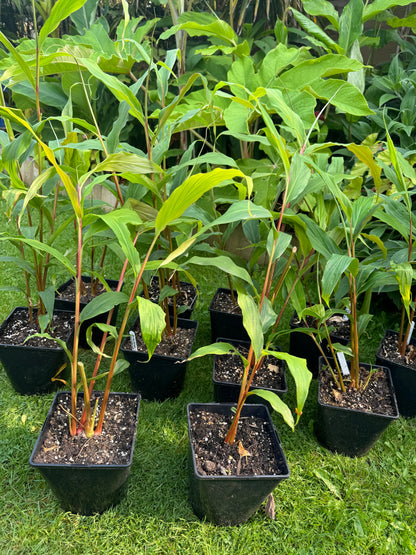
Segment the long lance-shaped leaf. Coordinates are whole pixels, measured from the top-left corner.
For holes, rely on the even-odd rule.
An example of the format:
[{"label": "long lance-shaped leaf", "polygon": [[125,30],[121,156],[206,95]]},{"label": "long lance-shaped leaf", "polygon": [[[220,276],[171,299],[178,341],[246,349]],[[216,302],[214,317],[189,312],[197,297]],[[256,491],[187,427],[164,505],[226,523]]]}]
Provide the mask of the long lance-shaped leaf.
[{"label": "long lance-shaped leaf", "polygon": [[144,126],[144,117],[141,105],[139,101],[127,85],[123,83],[116,77],[108,74],[101,70],[97,63],[88,59],[83,59],[82,63],[92,75],[102,82],[113,94],[119,101],[126,101],[130,108],[130,113]]},{"label": "long lance-shaped leaf", "polygon": [[365,145],[359,145],[352,143],[346,145],[349,150],[354,153],[357,158],[362,162],[367,165],[373,178],[376,191],[380,190],[381,184],[381,168],[374,160],[373,153],[369,147]]},{"label": "long lance-shaped leaf", "polygon": [[143,340],[146,345],[148,351],[149,359],[150,360],[157,345],[160,343],[162,334],[166,326],[165,314],[162,308],[158,304],[154,303],[147,299],[141,297],[137,297],[140,321],[140,326]]},{"label": "long lance-shaped leaf", "polygon": [[295,422],[291,411],[288,405],[276,394],[271,391],[259,389],[256,388],[249,391],[247,398],[251,395],[255,395],[262,398],[270,403],[271,406],[276,413],[280,414],[287,425],[294,431],[295,426]]},{"label": "long lance-shaped leaf", "polygon": [[57,249],[46,244],[34,239],[25,238],[21,236],[0,236],[0,241],[3,240],[21,242],[31,247],[37,251],[42,253],[46,253],[50,255],[63,265],[70,273],[71,275],[75,276],[76,272],[73,264],[71,260],[64,255]]},{"label": "long lance-shaped leaf", "polygon": [[263,353],[285,361],[290,372],[295,382],[296,387],[297,409],[297,422],[301,415],[307,398],[312,377],[312,373],[307,368],[306,360],[284,352],[276,351],[271,351],[265,350]]},{"label": "long lance-shaped leaf", "polygon": [[35,81],[34,72],[33,74],[29,65],[22,57],[19,53],[1,31],[0,33],[0,42],[8,49],[26,77],[34,90],[35,88]]},{"label": "long lance-shaped leaf", "polygon": [[229,257],[224,256],[220,256],[210,257],[204,257],[194,256],[188,260],[187,259],[187,264],[195,264],[201,266],[212,266],[225,272],[235,277],[238,277],[247,283],[254,287],[252,280],[248,272],[243,268],[234,263]]},{"label": "long lance-shaped leaf", "polygon": [[391,267],[394,273],[396,279],[399,284],[399,289],[403,304],[405,308],[408,317],[410,320],[410,314],[409,309],[411,300],[411,288],[413,280],[413,270],[411,264],[407,262],[398,264],[391,262]]},{"label": "long lance-shaped leaf", "polygon": [[6,107],[0,107],[0,113],[30,131],[30,132],[41,147],[49,161],[54,167],[60,178],[63,183],[76,215],[77,217],[81,217],[81,208],[79,204],[77,192],[75,187],[67,173],[63,171],[57,162],[52,149],[40,139],[32,128],[23,118],[18,115],[17,111]]},{"label": "long lance-shaped leaf", "polygon": [[83,309],[80,315],[80,324],[86,320],[94,318],[99,315],[108,312],[116,306],[123,303],[127,303],[129,299],[128,295],[120,291],[107,291],[92,299]]},{"label": "long lance-shaped leaf", "polygon": [[141,265],[140,255],[136,249],[132,240],[128,225],[132,225],[137,226],[142,225],[142,221],[136,212],[125,208],[122,208],[100,216],[107,226],[114,232],[125,255],[136,274],[140,271]]},{"label": "long lance-shaped leaf", "polygon": [[357,275],[359,267],[358,259],[350,257],[346,255],[333,254],[329,259],[325,267],[322,279],[322,297],[328,305],[330,297],[342,276],[347,270],[355,276]]},{"label": "long lance-shaped leaf", "polygon": [[364,8],[363,17],[363,22],[373,18],[377,15],[393,7],[398,6],[407,6],[413,3],[412,0],[375,0],[371,3],[367,2]]},{"label": "long lance-shaped leaf", "polygon": [[156,219],[156,234],[160,234],[168,225],[183,214],[185,210],[200,198],[203,194],[224,181],[232,179],[236,177],[246,178],[245,174],[238,170],[234,169],[223,169],[217,168],[205,174],[196,174],[186,179],[183,184],[176,188],[170,196],[164,203],[161,208]]},{"label": "long lance-shaped leaf", "polygon": [[260,359],[262,353],[264,341],[263,329],[261,320],[261,316],[259,312],[259,308],[252,297],[248,294],[239,283],[236,283],[236,287],[238,296],[238,303],[241,309],[243,318],[243,325],[249,335],[256,361]]},{"label": "long lance-shaped leaf", "polygon": [[49,34],[55,30],[63,20],[67,18],[70,14],[79,9],[83,6],[86,0],[57,0],[54,4],[49,16],[40,30],[38,40],[39,44],[39,48],[41,48],[43,43]]}]

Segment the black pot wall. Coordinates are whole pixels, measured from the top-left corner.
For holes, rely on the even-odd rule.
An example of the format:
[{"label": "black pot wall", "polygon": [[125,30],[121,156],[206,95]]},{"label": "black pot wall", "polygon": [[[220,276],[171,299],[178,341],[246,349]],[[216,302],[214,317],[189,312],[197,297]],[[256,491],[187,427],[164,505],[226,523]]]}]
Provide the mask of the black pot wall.
[{"label": "black pot wall", "polygon": [[[399,417],[394,390],[389,369],[385,367],[381,367],[387,373],[390,384],[390,389],[396,410],[396,415],[392,416],[330,405],[320,401],[320,381],[318,389],[318,412],[315,423],[315,433],[319,443],[330,451],[351,457],[360,457],[366,454],[373,446],[387,427]],[[360,363],[364,367],[368,368],[372,365]],[[324,363],[321,356],[320,365]]]},{"label": "black pot wall", "polygon": [[[57,373],[60,367],[64,365],[68,361],[64,350],[58,344],[56,348],[38,347],[33,347],[25,345],[18,345],[0,344],[0,360],[13,387],[19,394],[26,395],[40,394],[55,391],[61,382],[53,382],[52,379]],[[9,315],[0,327],[0,331],[5,327],[15,311],[20,310],[27,310],[27,307],[16,307]],[[69,374],[69,363],[67,367],[59,374],[59,378],[66,379]],[[71,332],[65,340],[68,345],[70,345],[73,332]]]},{"label": "black pot wall", "polygon": [[[132,462],[136,432],[126,447],[126,451],[130,449],[130,461],[123,465],[115,465],[97,464],[91,465],[71,464],[47,464],[35,463],[33,459],[42,444],[43,436],[47,432],[51,415],[60,401],[61,396],[70,392],[61,392],[56,395],[40,433],[29,461],[30,466],[37,469],[46,481],[57,498],[63,510],[84,515],[91,515],[95,513],[101,513],[120,502],[125,495]],[[137,397],[136,424],[138,419],[140,403],[140,395],[127,393],[115,393],[109,395],[117,395],[133,397]]]},{"label": "black pot wall", "polygon": [[[213,309],[212,307],[214,300],[210,304],[209,308],[211,324],[211,331],[212,341],[215,342],[218,337],[226,337],[232,339],[238,339],[246,341],[249,341],[249,337],[243,325],[243,319],[241,314],[235,314],[223,312]],[[225,288],[218,288],[214,296],[219,292],[230,293],[230,290]]]},{"label": "black pot wall", "polygon": [[195,453],[192,441],[192,436],[189,416],[191,411],[202,409],[226,415],[230,414],[232,404],[198,404],[194,403],[187,406],[189,438],[189,455],[190,501],[193,509],[198,518],[223,526],[231,526],[242,524],[252,516],[267,497],[281,481],[288,478],[290,473],[280,442],[278,435],[274,427],[268,409],[263,405],[244,405],[241,416],[258,416],[266,422],[272,443],[277,457],[281,460],[284,471],[279,475],[251,476],[203,476],[198,473],[195,462]]},{"label": "black pot wall", "polygon": [[[399,412],[401,416],[412,418],[416,416],[416,370],[411,368],[405,364],[398,364],[381,355],[381,344],[376,355],[376,363],[388,367],[390,370],[398,405]],[[391,330],[387,330],[385,336],[392,335],[398,338],[398,333]],[[412,339],[411,344],[416,346],[416,339]]]},{"label": "black pot wall", "polygon": [[[81,348],[90,349],[86,339],[86,332],[88,327],[94,323],[106,323],[108,316],[108,312],[106,312],[86,321],[81,324],[79,334],[79,344]],[[71,278],[60,286],[57,291],[58,293],[55,299],[55,308],[68,311],[75,313],[75,301],[69,300],[61,297],[59,293],[63,293],[66,289],[75,279]],[[96,345],[100,344],[103,336],[103,332],[95,327],[92,330],[92,340]],[[110,288],[115,290],[118,284],[118,280],[112,280],[108,279],[106,282]],[[115,306],[111,320],[111,325],[115,325],[118,311],[118,306]],[[82,281],[89,283],[91,282],[91,276],[82,276]],[[80,311],[89,303],[80,302]]]},{"label": "black pot wall", "polygon": [[[147,362],[149,354],[130,350],[124,348],[131,339],[127,338],[122,343],[121,351],[130,365],[128,369],[130,376],[133,391],[137,391],[141,393],[142,398],[147,400],[162,401],[169,398],[174,398],[178,396],[182,390],[186,373],[186,368],[187,364],[180,358],[161,355],[154,353],[149,362]],[[198,322],[191,320],[178,318],[178,326],[187,329],[195,329],[195,335],[198,327]],[[134,331],[139,325],[139,318],[137,318],[132,328]]]}]

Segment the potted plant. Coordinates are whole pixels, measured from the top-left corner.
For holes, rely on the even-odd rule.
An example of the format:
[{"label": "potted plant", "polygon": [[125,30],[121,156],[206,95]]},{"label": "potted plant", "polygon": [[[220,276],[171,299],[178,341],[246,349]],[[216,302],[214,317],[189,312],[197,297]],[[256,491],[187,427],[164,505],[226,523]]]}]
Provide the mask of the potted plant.
[{"label": "potted plant", "polygon": [[[410,188],[416,177],[414,169],[395,147],[387,130],[387,150],[390,159],[391,165],[380,163],[388,180],[395,188],[396,192],[385,197],[382,207],[376,212],[375,216],[384,227],[386,223],[393,236],[387,236],[384,242],[389,254],[386,260],[387,269],[384,286],[395,284],[399,290],[401,302],[399,330],[395,331],[391,329],[387,330],[381,342],[376,355],[377,363],[389,367],[391,374],[396,394],[399,411],[402,416],[411,417],[416,416],[416,366],[414,362],[414,341],[412,337],[415,308],[415,300],[412,296],[412,286],[414,279],[414,265],[413,242],[415,220],[412,209],[412,203],[410,195]],[[398,252],[405,253],[405,257],[397,257]],[[381,291],[384,284],[380,284]]]},{"label": "potted plant", "polygon": [[[332,177],[318,169],[327,184],[331,197],[335,199],[339,217],[335,225],[342,231],[340,238],[340,246],[323,230],[315,223],[302,216],[312,243],[316,251],[321,254],[325,261],[325,265],[321,280],[322,298],[328,305],[332,294],[338,286],[339,292],[346,291],[346,314],[350,321],[351,349],[338,344],[331,347],[350,356],[349,365],[336,355],[333,359],[321,358],[321,364],[318,398],[318,415],[315,425],[315,429],[319,442],[329,449],[350,456],[361,456],[367,453],[384,430],[398,415],[396,400],[388,368],[362,364],[359,358],[359,332],[363,331],[369,320],[369,314],[359,315],[357,304],[357,295],[369,288],[369,276],[384,273],[369,264],[365,265],[358,251],[357,244],[361,238],[373,239],[371,234],[363,232],[379,205],[376,195],[359,196],[354,200],[349,199]],[[373,240],[377,245],[377,237]]]}]

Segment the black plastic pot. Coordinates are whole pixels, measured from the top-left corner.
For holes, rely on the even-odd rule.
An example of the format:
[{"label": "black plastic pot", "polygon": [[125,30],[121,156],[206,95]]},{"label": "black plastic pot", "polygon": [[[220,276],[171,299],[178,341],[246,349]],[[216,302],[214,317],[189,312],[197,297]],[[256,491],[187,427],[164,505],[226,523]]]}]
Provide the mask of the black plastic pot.
[{"label": "black plastic pot", "polygon": [[210,304],[209,308],[211,324],[211,330],[212,342],[216,341],[218,337],[226,337],[230,339],[238,339],[248,341],[249,337],[243,325],[243,319],[241,314],[236,314],[224,312],[212,308],[215,300],[215,296],[219,293],[226,293],[230,294],[230,289],[222,288],[218,288]]},{"label": "black plastic pot", "polygon": [[[27,307],[16,307],[9,315],[0,327],[0,360],[13,387],[17,392],[23,395],[29,395],[45,393],[56,390],[60,382],[52,380],[67,360],[66,355],[62,347],[56,344],[55,348],[47,347],[39,347],[29,346],[25,344],[19,345],[12,345],[1,343],[1,336],[2,332],[16,311],[22,310],[28,312]],[[59,375],[59,378],[65,379],[68,375],[69,371],[69,364]],[[71,337],[73,333],[73,328],[66,338],[62,338],[68,345],[71,341]]]},{"label": "black plastic pot", "polygon": [[[377,351],[376,358],[376,363],[388,367],[390,371],[393,383],[400,415],[406,417],[416,417],[416,370],[405,364],[401,364],[395,361],[391,361],[382,354],[382,347],[385,337],[392,336],[397,340],[399,334],[392,330],[387,330],[385,335]],[[416,345],[416,339],[411,339],[410,345]]]},{"label": "black plastic pot", "polygon": [[[169,398],[174,398],[178,396],[182,390],[186,372],[186,362],[181,362],[188,357],[181,358],[170,356],[160,355],[155,352],[148,363],[148,353],[135,351],[126,349],[126,345],[130,342],[130,338],[126,338],[122,343],[121,350],[125,358],[129,363],[129,372],[132,384],[133,391],[139,391],[143,399],[155,401],[162,401]],[[198,322],[187,319],[178,318],[178,327],[195,330],[195,336],[198,328]],[[137,318],[132,328],[134,330],[138,329],[139,325],[139,318]],[[189,347],[189,356],[192,350],[192,343]]]},{"label": "black plastic pot", "polygon": [[[308,369],[312,372],[313,378],[317,378],[319,373],[319,358],[321,357],[321,353],[315,342],[309,334],[298,330],[306,327],[303,323],[298,321],[298,317],[295,311],[290,321],[290,328],[295,331],[290,331],[290,340],[289,353],[295,356],[306,359]],[[330,334],[331,342],[344,345],[348,345],[348,339],[338,336],[334,333]],[[330,353],[327,340],[325,339],[321,342],[321,346],[325,353],[329,355]]]},{"label": "black plastic pot", "polygon": [[57,498],[63,510],[84,515],[89,515],[102,512],[121,501],[125,494],[132,462],[141,395],[128,393],[111,393],[110,396],[115,395],[137,399],[137,407],[135,412],[136,428],[125,449],[131,453],[128,463],[119,465],[109,464],[74,464],[52,463],[40,463],[34,462],[34,458],[42,445],[44,436],[48,431],[50,418],[61,401],[63,395],[67,395],[71,392],[61,392],[56,395],[42,428],[29,461],[30,466],[37,469],[49,485]]},{"label": "black plastic pot", "polygon": [[[366,454],[376,442],[383,432],[393,421],[398,419],[399,415],[396,399],[389,369],[385,367],[378,367],[385,372],[388,378],[390,390],[395,412],[393,416],[331,405],[321,401],[320,396],[321,385],[319,380],[318,395],[318,412],[315,424],[315,434],[320,444],[331,451],[351,457],[360,457]],[[360,367],[369,368],[373,365],[360,363]],[[320,358],[320,367],[324,364],[323,357]]]},{"label": "black plastic pot", "polygon": [[[57,289],[57,293],[55,299],[55,308],[68,311],[75,312],[75,301],[66,299],[64,297],[64,293],[68,286],[74,282],[74,278],[71,278],[64,283]],[[86,332],[88,327],[94,323],[106,323],[108,315],[108,312],[106,312],[86,321],[81,324],[79,335],[79,344],[81,348],[90,349],[86,339]],[[99,345],[103,336],[103,332],[95,327],[92,330],[92,341],[97,345]],[[106,281],[110,289],[115,290],[118,284],[118,280],[113,280],[107,279]],[[115,325],[118,309],[118,305],[114,309],[111,321],[111,325]],[[86,283],[91,283],[91,276],[82,276],[82,281]],[[80,311],[89,303],[81,302],[80,307]]]},{"label": "black plastic pot", "polygon": [[276,455],[280,462],[282,469],[282,473],[277,475],[258,475],[254,476],[230,475],[207,476],[198,473],[195,461],[195,453],[190,422],[190,415],[192,411],[201,409],[218,413],[222,415],[229,415],[234,404],[200,404],[192,403],[187,406],[189,438],[190,501],[194,512],[200,519],[205,519],[217,525],[232,526],[244,523],[253,515],[267,497],[283,479],[287,479],[290,473],[280,442],[278,435],[274,427],[268,409],[263,405],[244,405],[242,412],[242,417],[255,415],[267,422],[267,429]]},{"label": "black plastic pot", "polygon": [[[213,372],[214,400],[217,402],[228,402],[237,403],[240,391],[240,384],[233,382],[226,382],[216,379],[216,363],[219,355],[214,355],[213,360]],[[252,385],[251,390],[260,389],[272,392],[280,396],[286,393],[288,389],[286,381],[285,370],[285,363],[282,361],[278,361],[283,367],[283,387],[280,389],[276,389],[268,387]],[[250,345],[250,342],[229,339],[220,337],[216,339],[219,341],[227,342],[237,347],[240,345],[249,349]],[[270,411],[272,411],[270,404],[260,397],[256,395],[250,395],[249,400],[250,404],[265,404]],[[279,350],[277,347],[275,350]]]},{"label": "black plastic pot", "polygon": [[[190,300],[190,302],[186,305],[180,305],[177,307],[178,311],[178,316],[183,319],[190,319],[198,298],[198,291],[191,283],[180,281],[179,283],[182,288],[186,286],[191,287],[194,291],[194,296]],[[173,318],[173,306],[169,303],[169,315]],[[152,281],[156,282],[158,287],[159,281],[158,276],[153,276]],[[152,302],[158,303],[158,297],[151,297]],[[143,292],[139,295],[142,297],[145,297]]]}]

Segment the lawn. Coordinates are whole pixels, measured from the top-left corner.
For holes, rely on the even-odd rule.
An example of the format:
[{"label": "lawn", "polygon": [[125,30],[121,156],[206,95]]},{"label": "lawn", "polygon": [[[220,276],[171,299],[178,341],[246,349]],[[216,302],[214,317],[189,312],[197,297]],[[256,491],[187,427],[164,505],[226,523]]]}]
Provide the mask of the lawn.
[{"label": "lawn", "polygon": [[[213,396],[211,359],[207,357],[189,363],[184,390],[178,398],[160,403],[142,401],[132,470],[127,495],[120,505],[100,515],[86,517],[63,512],[41,477],[29,467],[28,460],[51,402],[53,395],[23,397],[13,391],[4,372],[0,368],[0,463],[1,467],[0,554],[129,554],[133,553],[264,554],[284,553],[289,554],[404,554],[416,552],[416,421],[401,419],[391,425],[369,454],[358,460],[332,454],[318,445],[313,433],[316,404],[317,384],[313,383],[304,414],[295,432],[291,432],[277,415],[273,417],[291,470],[291,477],[275,489],[276,517],[272,522],[261,509],[244,526],[221,528],[199,521],[194,515],[188,501],[186,404],[192,401],[211,401]],[[227,286],[225,277],[199,270],[196,275],[202,292],[193,316],[199,323],[196,348],[210,341],[208,305],[217,286]],[[381,325],[369,327],[367,343],[363,348],[366,363],[373,361],[378,342],[383,334]],[[0,313],[2,320],[17,303],[25,299],[3,291]],[[11,266],[3,263],[0,267],[0,284],[11,284],[22,279]],[[128,374],[115,377],[113,390],[130,391]],[[11,252],[6,244],[1,244],[1,256]],[[285,349],[289,341],[285,338],[280,345]],[[88,353],[82,354],[87,363],[90,359]],[[3,215],[0,226],[7,224]]]}]

